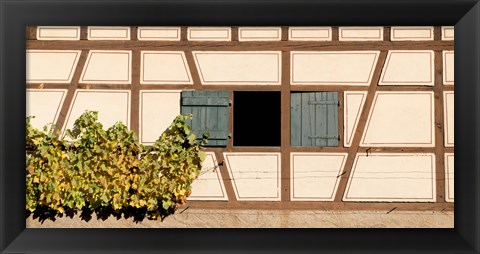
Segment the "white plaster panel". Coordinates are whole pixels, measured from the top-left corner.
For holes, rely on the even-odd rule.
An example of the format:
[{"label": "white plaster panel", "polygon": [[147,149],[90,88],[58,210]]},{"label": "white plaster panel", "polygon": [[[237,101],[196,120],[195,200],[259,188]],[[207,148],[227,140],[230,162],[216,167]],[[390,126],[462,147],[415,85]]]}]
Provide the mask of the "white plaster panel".
[{"label": "white plaster panel", "polygon": [[389,154],[380,153],[368,154],[357,154],[349,179],[344,196],[343,201],[368,201],[391,202],[435,202],[436,198],[435,171],[435,154],[409,154],[405,153]]},{"label": "white plaster panel", "polygon": [[291,160],[290,164],[291,172],[291,201],[333,201],[335,197],[336,192],[340,178],[339,175],[341,175],[346,161],[347,153],[291,153]]},{"label": "white plaster panel", "polygon": [[366,99],[367,93],[366,91],[346,91],[344,94],[344,147],[350,147],[362,110]]},{"label": "white plaster panel", "polygon": [[37,40],[80,40],[80,26],[38,26],[37,29]]},{"label": "white plaster panel", "polygon": [[292,51],[291,54],[291,84],[294,85],[349,85],[366,86],[370,85],[375,67],[379,56],[379,51]]},{"label": "white plaster panel", "polygon": [[384,65],[379,83],[379,85],[419,85],[434,86],[434,52],[431,50],[391,50],[388,54],[385,65]]},{"label": "white plaster panel", "polygon": [[418,26],[410,27],[405,26],[402,26],[398,27],[391,27],[391,41],[425,41],[434,40],[434,28],[430,26],[426,26],[422,27]]},{"label": "white plaster panel", "polygon": [[446,85],[454,85],[454,51],[443,51],[443,84]]},{"label": "white plaster panel", "polygon": [[187,36],[188,40],[193,41],[230,41],[231,39],[231,28],[229,27],[189,27],[187,31]]},{"label": "white plaster panel", "polygon": [[172,123],[176,116],[180,114],[180,97],[181,91],[167,90],[144,90],[140,92],[140,114],[139,125],[140,129],[139,138],[140,142],[146,144],[153,144],[160,136]]},{"label": "white plaster panel", "polygon": [[80,83],[96,83],[100,84],[104,83],[111,84],[131,84],[131,67],[132,63],[131,59],[132,51],[108,50],[90,50],[86,63],[81,76]]},{"label": "white plaster panel", "polygon": [[87,30],[88,30],[88,40],[130,40],[130,27],[98,26],[89,26]]},{"label": "white plaster panel", "polygon": [[281,157],[280,153],[258,153],[236,152],[229,152],[224,154],[228,169],[232,182],[237,200],[244,201],[281,201],[280,188]]},{"label": "white plaster panel", "polygon": [[383,147],[387,146],[396,147],[434,147],[434,107],[433,92],[377,92],[367,121],[365,131],[362,138],[361,146],[366,146]]},{"label": "white plaster panel", "polygon": [[444,128],[445,146],[448,147],[453,147],[454,145],[454,91],[447,91],[445,92],[444,93],[444,119],[445,123],[444,124]]},{"label": "white plaster panel", "polygon": [[454,154],[452,153],[446,153],[445,156],[445,188],[446,186],[445,192],[446,190],[445,197],[445,201],[448,202],[454,202]]},{"label": "white plaster panel", "polygon": [[228,197],[225,189],[220,170],[217,163],[216,157],[214,152],[207,152],[207,155],[202,165],[202,168],[198,177],[192,184],[192,192],[188,199],[189,200],[209,200],[224,201],[228,201]]},{"label": "white plaster panel", "polygon": [[195,61],[200,77],[202,84],[211,85],[279,85],[281,81],[281,52],[275,51],[242,51],[238,52],[220,51],[193,51]]},{"label": "white plaster panel", "polygon": [[280,41],[282,33],[281,32],[281,27],[239,27],[238,30],[238,36],[239,41]]},{"label": "white plaster panel", "polygon": [[442,26],[441,31],[442,29],[442,40],[454,40],[454,26]]},{"label": "white plaster panel", "polygon": [[138,27],[137,32],[137,36],[138,40],[149,40],[170,41],[179,41],[181,38],[181,28],[179,27]]},{"label": "white plaster panel", "polygon": [[80,50],[26,50],[26,83],[70,83],[76,68],[81,52]]},{"label": "white plaster panel", "polygon": [[72,129],[76,119],[88,110],[93,111],[98,111],[98,121],[103,124],[103,128],[107,129],[113,125],[118,121],[120,121],[129,128],[130,124],[130,90],[93,90],[77,89],[74,96],[72,103],[70,106],[66,119],[66,123],[63,129],[64,133],[66,128]]},{"label": "white plaster panel", "polygon": [[331,41],[332,39],[332,28],[330,27],[289,27],[289,40],[296,41]]},{"label": "white plaster panel", "polygon": [[383,27],[339,27],[339,41],[383,41]]},{"label": "white plaster panel", "polygon": [[27,89],[26,94],[26,112],[27,116],[36,116],[30,120],[31,125],[36,128],[42,130],[44,126],[51,123],[55,124],[57,120],[67,92],[67,90],[61,89],[50,89],[46,90],[40,89]]},{"label": "white plaster panel", "polygon": [[184,51],[141,51],[141,84],[193,84],[193,83]]}]

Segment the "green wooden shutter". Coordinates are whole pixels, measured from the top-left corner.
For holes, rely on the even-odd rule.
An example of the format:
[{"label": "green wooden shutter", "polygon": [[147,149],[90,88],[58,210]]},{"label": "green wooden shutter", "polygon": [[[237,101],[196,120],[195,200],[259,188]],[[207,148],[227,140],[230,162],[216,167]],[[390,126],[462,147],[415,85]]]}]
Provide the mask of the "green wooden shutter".
[{"label": "green wooden shutter", "polygon": [[338,134],[338,92],[298,92],[296,93],[291,93],[291,146],[338,146],[339,135]]},{"label": "green wooden shutter", "polygon": [[226,146],[228,141],[228,123],[229,101],[229,91],[182,91],[181,112],[183,114],[193,114],[193,120],[187,120],[187,122],[191,127],[193,132],[197,137],[198,141],[202,137],[203,133],[209,133],[208,143],[207,146]]}]

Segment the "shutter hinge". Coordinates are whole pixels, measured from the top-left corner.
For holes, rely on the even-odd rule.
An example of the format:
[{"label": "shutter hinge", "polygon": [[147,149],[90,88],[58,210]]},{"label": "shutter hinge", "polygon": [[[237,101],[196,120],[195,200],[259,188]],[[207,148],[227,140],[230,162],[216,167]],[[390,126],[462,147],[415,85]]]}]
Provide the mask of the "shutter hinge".
[{"label": "shutter hinge", "polygon": [[308,104],[311,105],[338,105],[339,107],[339,101],[309,101]]},{"label": "shutter hinge", "polygon": [[340,140],[340,135],[328,135],[324,136],[308,136],[309,139],[336,139]]}]

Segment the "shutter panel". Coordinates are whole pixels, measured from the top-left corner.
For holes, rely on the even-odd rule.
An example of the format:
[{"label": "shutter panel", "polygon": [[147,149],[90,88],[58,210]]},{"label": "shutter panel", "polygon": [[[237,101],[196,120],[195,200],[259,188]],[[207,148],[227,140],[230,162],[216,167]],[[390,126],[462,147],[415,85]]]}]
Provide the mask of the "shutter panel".
[{"label": "shutter panel", "polygon": [[291,93],[291,146],[338,146],[338,92],[299,92],[297,93]]},{"label": "shutter panel", "polygon": [[229,91],[182,91],[181,112],[183,114],[193,114],[193,119],[185,121],[191,126],[193,133],[197,136],[197,140],[200,140],[204,133],[209,133],[208,143],[207,146],[226,146],[228,141],[228,122],[229,100]]}]

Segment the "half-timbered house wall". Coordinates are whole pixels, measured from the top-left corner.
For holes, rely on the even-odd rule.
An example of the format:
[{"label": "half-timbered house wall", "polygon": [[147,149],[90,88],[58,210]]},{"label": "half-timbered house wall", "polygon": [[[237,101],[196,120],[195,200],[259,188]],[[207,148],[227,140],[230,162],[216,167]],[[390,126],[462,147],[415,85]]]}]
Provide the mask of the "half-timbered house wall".
[{"label": "half-timbered house wall", "polygon": [[[430,26],[420,27],[122,27],[79,27],[28,27],[27,32],[27,114],[38,116],[32,121],[37,128],[53,121],[59,131],[72,127],[75,119],[87,109],[99,111],[99,119],[107,127],[120,120],[139,135],[140,141],[145,144],[153,143],[177,114],[189,111],[201,116],[202,122],[191,123],[199,129],[216,130],[217,140],[209,147],[203,174],[196,180],[188,205],[193,208],[218,209],[282,209],[454,211],[454,42],[453,27]],[[277,127],[278,135],[272,134],[273,143],[259,141],[262,135],[268,136]],[[242,105],[250,110],[252,118],[241,118]],[[246,135],[236,141],[242,133],[241,127],[253,130],[252,137]],[[263,93],[266,97],[279,98],[263,101],[255,98]],[[194,106],[215,98],[201,109]]]}]

